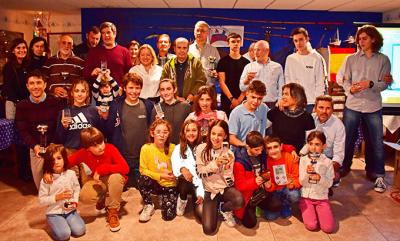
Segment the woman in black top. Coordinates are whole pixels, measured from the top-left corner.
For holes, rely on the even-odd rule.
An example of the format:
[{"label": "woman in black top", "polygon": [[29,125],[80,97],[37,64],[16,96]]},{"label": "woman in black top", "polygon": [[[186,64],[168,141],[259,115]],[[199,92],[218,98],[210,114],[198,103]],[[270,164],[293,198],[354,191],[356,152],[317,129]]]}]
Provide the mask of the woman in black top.
[{"label": "woman in black top", "polygon": [[298,154],[300,150],[305,143],[305,135],[307,130],[315,129],[314,121],[311,115],[305,109],[307,102],[305,92],[303,87],[296,83],[290,83],[282,86],[282,97],[278,104],[282,108],[275,107],[267,113],[267,117],[272,123],[272,133],[281,139],[284,144],[288,144],[294,146],[297,152]]},{"label": "woman in black top", "polygon": [[28,66],[29,71],[31,71],[35,69],[39,69],[40,70],[48,58],[49,52],[49,48],[46,39],[45,39],[41,37],[34,37],[31,41],[29,47],[29,68]]}]

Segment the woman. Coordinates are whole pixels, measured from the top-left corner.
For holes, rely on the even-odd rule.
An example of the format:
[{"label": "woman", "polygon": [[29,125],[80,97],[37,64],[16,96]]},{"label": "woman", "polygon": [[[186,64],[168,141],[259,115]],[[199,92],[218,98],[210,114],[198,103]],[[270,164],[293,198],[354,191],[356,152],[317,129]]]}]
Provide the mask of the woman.
[{"label": "woman", "polygon": [[139,57],[138,59],[139,48],[140,44],[135,40],[132,40],[127,46],[127,48],[130,54],[131,58],[132,66],[135,66],[139,64]]},{"label": "woman", "polygon": [[140,64],[135,66],[130,69],[129,73],[136,73],[142,77],[143,81],[143,87],[140,94],[140,98],[148,99],[156,103],[159,102],[159,85],[162,71],[162,67],[158,66],[158,61],[155,53],[152,47],[147,44],[143,44],[139,49],[139,54],[138,52],[139,60]]},{"label": "woman", "polygon": [[304,89],[302,86],[296,83],[290,83],[282,86],[282,99],[278,102],[282,109],[275,107],[267,113],[267,117],[272,123],[272,130],[273,134],[279,137],[284,144],[288,144],[294,146],[296,149],[297,154],[305,143],[305,139],[306,131],[314,129],[315,127],[314,121],[311,115],[306,111],[307,101]]},{"label": "woman", "polygon": [[102,125],[102,121],[98,113],[98,109],[94,106],[90,105],[90,100],[89,87],[88,83],[84,80],[77,80],[73,82],[69,95],[71,95],[69,100],[71,104],[67,109],[62,110],[59,116],[59,120],[57,126],[57,134],[58,142],[64,144],[65,147],[69,149],[68,151],[73,151],[80,148],[80,134],[81,130],[90,127],[96,127],[101,130]]},{"label": "woman", "polygon": [[201,134],[203,138],[207,135],[209,127],[217,120],[223,120],[228,123],[228,119],[224,111],[217,110],[217,101],[215,97],[216,96],[213,88],[209,86],[203,86],[199,88],[199,89],[194,99],[193,108],[194,112],[190,113],[186,119],[187,120],[191,119],[196,121],[201,130]]},{"label": "woman", "polygon": [[29,57],[30,61],[29,63],[29,67],[28,67],[30,71],[36,69],[41,69],[44,64],[48,58],[49,52],[49,48],[47,42],[44,38],[40,37],[34,37],[31,41],[29,47]]},{"label": "woman", "polygon": [[6,100],[6,119],[15,119],[15,115],[16,105],[19,101],[28,97],[29,93],[26,87],[26,78],[28,62],[27,51],[27,44],[25,40],[21,38],[17,38],[12,42],[8,58],[8,62],[4,66],[3,74],[4,84],[2,93]]},{"label": "woman", "polygon": [[[222,120],[216,120],[213,124],[210,129],[205,143],[200,144],[197,148],[196,153],[196,164],[198,176],[202,179],[205,191],[202,209],[202,220],[203,232],[208,235],[214,234],[217,228],[218,220],[218,212],[222,215],[227,225],[231,227],[235,226],[236,224],[232,211],[239,209],[243,206],[243,198],[241,193],[233,187],[234,183],[233,169],[234,161],[234,156],[228,147],[223,147],[223,143],[228,140],[229,131],[228,124]],[[217,208],[221,205],[219,212]],[[222,200],[224,203],[220,205]]]}]

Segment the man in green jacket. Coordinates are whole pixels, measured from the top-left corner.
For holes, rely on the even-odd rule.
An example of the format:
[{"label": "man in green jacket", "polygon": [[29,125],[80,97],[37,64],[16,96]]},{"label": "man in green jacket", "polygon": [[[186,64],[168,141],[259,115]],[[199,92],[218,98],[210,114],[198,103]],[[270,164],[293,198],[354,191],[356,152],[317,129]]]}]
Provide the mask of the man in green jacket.
[{"label": "man in green jacket", "polygon": [[203,71],[203,67],[199,59],[196,58],[189,54],[188,55],[189,45],[189,41],[185,38],[180,37],[175,40],[175,45],[174,49],[176,54],[176,56],[170,59],[164,67],[162,74],[161,79],[168,78],[176,80],[178,89],[177,95],[177,99],[191,103],[193,100],[195,95],[200,87],[206,84],[207,79]]}]

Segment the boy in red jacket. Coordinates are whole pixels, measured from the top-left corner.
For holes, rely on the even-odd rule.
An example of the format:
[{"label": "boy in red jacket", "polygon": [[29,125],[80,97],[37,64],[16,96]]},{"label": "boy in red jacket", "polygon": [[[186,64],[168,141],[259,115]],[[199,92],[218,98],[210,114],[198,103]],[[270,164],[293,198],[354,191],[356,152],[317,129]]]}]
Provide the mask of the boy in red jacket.
[{"label": "boy in red jacket", "polygon": [[276,212],[273,210],[264,209],[264,217],[268,220],[275,220],[280,216],[283,218],[287,218],[291,216],[291,205],[299,200],[300,196],[299,169],[299,164],[292,154],[282,150],[283,145],[278,137],[270,136],[265,138],[265,143],[266,151],[268,156],[267,161],[267,169],[270,173],[270,179],[265,184],[266,190],[272,194],[273,196],[281,201],[281,208],[280,212]]},{"label": "boy in red jacket", "polygon": [[[129,166],[116,147],[111,144],[105,143],[103,134],[97,129],[92,127],[81,130],[80,139],[82,148],[70,156],[68,166],[71,167],[79,164],[83,162],[88,166],[87,173],[91,177],[83,186],[80,193],[80,200],[83,202],[97,202],[96,209],[101,212],[106,206],[108,214],[107,219],[111,231],[115,232],[120,230],[120,226],[118,214],[122,192],[127,179],[127,175],[129,171]],[[106,201],[106,196],[108,192],[107,204]]]}]

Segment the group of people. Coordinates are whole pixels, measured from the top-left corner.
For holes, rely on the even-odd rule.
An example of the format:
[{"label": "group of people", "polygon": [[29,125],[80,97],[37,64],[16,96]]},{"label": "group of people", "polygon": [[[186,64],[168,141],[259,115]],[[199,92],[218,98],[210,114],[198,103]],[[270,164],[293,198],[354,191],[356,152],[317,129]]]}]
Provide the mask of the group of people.
[{"label": "group of people", "polygon": [[[285,68],[269,58],[269,42],[261,40],[253,44],[255,60],[243,57],[240,52],[242,37],[234,32],[228,35],[229,54],[221,59],[216,48],[207,43],[209,27],[205,21],[198,21],[194,29],[195,42],[191,44],[181,36],[174,41],[174,54],[168,53],[172,42],[167,34],[160,34],[157,39],[158,54],[150,45],[132,41],[126,49],[115,42],[117,31],[115,25],[109,22],[91,28],[87,35],[87,42],[75,48],[82,58],[76,56],[73,51],[73,39],[68,35],[60,36],[58,53],[47,59],[46,39],[38,38],[33,39],[29,51],[25,40],[16,40],[13,45],[10,58],[5,68],[3,93],[6,97],[6,117],[14,120],[24,144],[18,144],[20,159],[24,153],[29,156],[32,176],[39,193],[40,202],[48,207],[46,215],[54,240],[67,240],[71,235],[80,236],[85,234],[85,224],[76,209],[79,202],[95,203],[97,213],[107,213],[107,221],[111,231],[120,231],[119,212],[122,193],[126,187],[136,188],[142,197],[144,205],[139,217],[139,222],[148,222],[155,211],[152,195],[158,195],[163,220],[169,221],[184,214],[190,195],[196,217],[202,225],[205,234],[211,235],[216,232],[220,215],[232,228],[238,221],[248,228],[255,228],[258,214],[269,220],[291,217],[293,203],[298,203],[306,229],[320,229],[331,234],[336,228],[328,197],[330,191],[350,170],[357,127],[362,121],[370,151],[366,153],[368,176],[373,179],[376,192],[385,192],[382,121],[380,93],[392,82],[388,57],[378,52],[384,40],[375,27],[368,25],[361,27],[356,35],[359,52],[348,57],[344,66],[344,76],[341,80],[347,96],[343,122],[333,114],[334,100],[326,92],[326,72],[324,59],[308,46],[309,38],[306,28],[296,28],[291,34],[297,51],[287,57]],[[221,109],[217,108],[215,81],[219,81],[221,89]],[[25,168],[19,175],[28,175]]]}]

